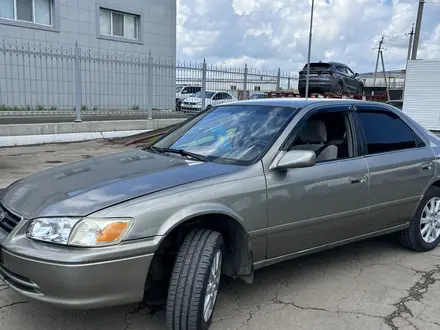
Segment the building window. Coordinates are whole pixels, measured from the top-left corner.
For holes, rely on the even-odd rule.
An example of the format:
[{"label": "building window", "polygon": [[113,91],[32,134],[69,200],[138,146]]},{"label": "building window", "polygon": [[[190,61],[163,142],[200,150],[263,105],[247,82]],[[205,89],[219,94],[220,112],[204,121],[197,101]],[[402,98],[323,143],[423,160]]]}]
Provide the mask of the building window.
[{"label": "building window", "polygon": [[259,86],[255,86],[254,89],[256,91],[260,91],[261,89],[261,87]]},{"label": "building window", "polygon": [[13,20],[27,22],[32,22],[38,24],[44,25],[51,26],[53,25],[52,21],[53,21],[52,15],[53,11],[53,0],[0,0],[0,18]]},{"label": "building window", "polygon": [[231,85],[231,88],[230,89],[234,91],[237,90],[237,86],[235,85]]},{"label": "building window", "polygon": [[121,37],[129,39],[137,40],[138,36],[139,16],[113,11],[102,9],[100,9],[100,34],[110,36]]}]

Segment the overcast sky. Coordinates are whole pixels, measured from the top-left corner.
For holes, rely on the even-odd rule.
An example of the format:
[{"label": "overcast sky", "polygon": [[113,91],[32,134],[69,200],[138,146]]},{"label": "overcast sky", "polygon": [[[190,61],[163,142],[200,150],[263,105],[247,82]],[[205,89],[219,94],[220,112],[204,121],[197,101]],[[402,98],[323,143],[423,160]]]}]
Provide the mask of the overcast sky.
[{"label": "overcast sky", "polygon": [[[177,59],[182,60],[200,61],[204,58],[211,63],[242,66],[247,62],[250,67],[272,69],[279,67],[286,72],[297,72],[307,61],[307,51],[311,0],[177,0]],[[377,54],[371,49],[376,47],[382,34],[385,34],[384,54],[386,69],[400,69],[405,67],[409,38],[405,33],[409,32],[416,19],[418,0],[315,0],[315,10],[312,53],[312,61],[327,60],[344,62],[356,72],[373,72]],[[440,59],[440,0],[427,0],[425,7],[418,58],[427,59]]]}]

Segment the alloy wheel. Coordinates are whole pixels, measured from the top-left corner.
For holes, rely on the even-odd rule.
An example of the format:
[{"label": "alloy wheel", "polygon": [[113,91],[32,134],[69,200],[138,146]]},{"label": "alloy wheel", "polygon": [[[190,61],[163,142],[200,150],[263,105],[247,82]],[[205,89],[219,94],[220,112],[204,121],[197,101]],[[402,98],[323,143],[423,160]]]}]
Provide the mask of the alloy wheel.
[{"label": "alloy wheel", "polygon": [[211,318],[217,298],[220,280],[221,276],[222,262],[222,252],[219,248],[216,253],[212,263],[205,295],[203,315],[204,315],[204,321],[207,322]]},{"label": "alloy wheel", "polygon": [[427,243],[430,244],[437,240],[440,235],[440,198],[434,197],[427,202],[422,212],[420,223],[420,231],[422,239]]}]

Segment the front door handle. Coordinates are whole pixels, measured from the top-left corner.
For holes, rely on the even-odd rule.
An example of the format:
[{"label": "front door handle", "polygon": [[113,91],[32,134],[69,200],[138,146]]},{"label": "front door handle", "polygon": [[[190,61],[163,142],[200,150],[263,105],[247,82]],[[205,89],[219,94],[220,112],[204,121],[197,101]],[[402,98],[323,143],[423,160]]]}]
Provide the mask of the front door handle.
[{"label": "front door handle", "polygon": [[365,175],[364,177],[352,177],[349,179],[351,184],[358,184],[365,183],[366,179]]},{"label": "front door handle", "polygon": [[423,164],[421,167],[422,170],[431,170],[432,168],[432,163],[428,163],[430,164]]}]

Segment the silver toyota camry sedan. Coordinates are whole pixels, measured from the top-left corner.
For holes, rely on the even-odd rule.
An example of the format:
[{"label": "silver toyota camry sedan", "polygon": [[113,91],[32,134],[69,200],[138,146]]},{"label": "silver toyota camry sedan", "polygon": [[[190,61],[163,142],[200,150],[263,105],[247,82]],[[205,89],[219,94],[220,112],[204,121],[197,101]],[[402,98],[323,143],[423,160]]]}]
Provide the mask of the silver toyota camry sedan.
[{"label": "silver toyota camry sedan", "polygon": [[438,160],[440,140],[397,109],[389,105],[364,101],[316,99],[262,99],[231,103],[211,108],[185,121],[147,148],[85,160],[35,174],[11,184],[2,195],[0,206],[0,275],[11,288],[25,296],[61,307],[86,309],[140,302],[160,283],[166,283],[166,321],[169,328],[175,330],[203,330],[210,326],[222,274],[251,283],[255,270],[281,261],[371,237],[396,232],[406,248],[421,252],[435,248],[440,241],[440,178]]}]

